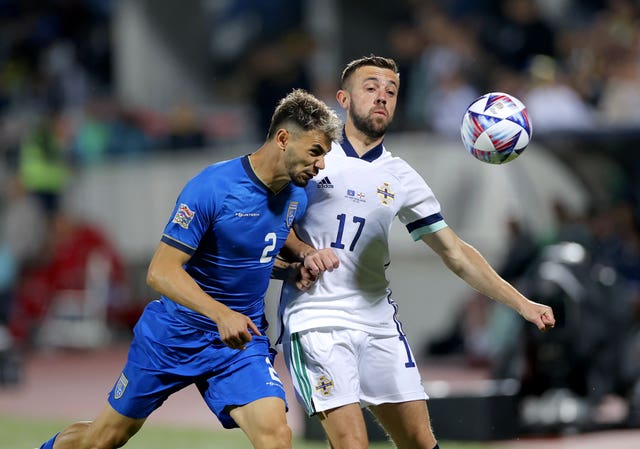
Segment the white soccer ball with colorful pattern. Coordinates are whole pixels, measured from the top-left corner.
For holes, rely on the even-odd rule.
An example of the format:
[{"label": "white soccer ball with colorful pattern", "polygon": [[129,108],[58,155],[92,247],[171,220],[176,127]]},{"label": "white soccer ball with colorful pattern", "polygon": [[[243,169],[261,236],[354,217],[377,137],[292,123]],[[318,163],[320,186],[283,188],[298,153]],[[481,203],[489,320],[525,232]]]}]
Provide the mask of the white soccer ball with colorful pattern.
[{"label": "white soccer ball with colorful pattern", "polygon": [[480,161],[493,164],[502,164],[514,160],[523,152],[530,142],[532,135],[532,125],[525,106],[520,100],[510,94],[499,92],[492,92],[484,95],[475,100],[467,109],[464,115],[461,126],[461,135],[463,143],[470,154]]}]

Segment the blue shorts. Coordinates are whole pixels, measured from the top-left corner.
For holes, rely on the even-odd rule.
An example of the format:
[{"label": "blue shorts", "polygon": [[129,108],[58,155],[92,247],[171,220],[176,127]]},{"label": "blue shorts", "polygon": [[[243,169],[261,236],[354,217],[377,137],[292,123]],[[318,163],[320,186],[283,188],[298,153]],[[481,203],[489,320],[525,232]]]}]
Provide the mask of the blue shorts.
[{"label": "blue shorts", "polygon": [[112,407],[122,415],[135,419],[146,418],[173,393],[191,384],[196,384],[204,400],[225,428],[239,427],[228,413],[232,407],[244,405],[261,398],[278,397],[286,401],[284,388],[272,364],[275,353],[270,347],[267,336],[254,336],[244,350],[231,349],[221,341],[218,333],[196,328],[177,319],[167,312],[162,302],[153,301],[147,305],[134,330],[134,337],[129,350],[127,363],[110,393],[108,400]]}]

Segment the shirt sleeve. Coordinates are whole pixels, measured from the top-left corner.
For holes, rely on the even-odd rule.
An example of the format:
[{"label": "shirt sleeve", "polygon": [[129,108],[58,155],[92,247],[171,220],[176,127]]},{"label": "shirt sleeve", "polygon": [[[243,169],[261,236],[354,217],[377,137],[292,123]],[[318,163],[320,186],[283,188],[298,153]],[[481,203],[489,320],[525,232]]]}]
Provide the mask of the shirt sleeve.
[{"label": "shirt sleeve", "polygon": [[191,255],[195,252],[204,234],[211,225],[215,216],[216,191],[220,190],[212,187],[212,183],[206,173],[202,172],[188,182],[180,193],[164,231],[161,240],[165,243]]},{"label": "shirt sleeve", "polygon": [[404,192],[405,201],[398,213],[398,218],[406,227],[411,236],[415,241],[419,240],[422,235],[435,232],[447,226],[441,213],[441,206],[431,189],[420,175],[404,161],[398,160],[397,167],[394,171],[399,178]]}]

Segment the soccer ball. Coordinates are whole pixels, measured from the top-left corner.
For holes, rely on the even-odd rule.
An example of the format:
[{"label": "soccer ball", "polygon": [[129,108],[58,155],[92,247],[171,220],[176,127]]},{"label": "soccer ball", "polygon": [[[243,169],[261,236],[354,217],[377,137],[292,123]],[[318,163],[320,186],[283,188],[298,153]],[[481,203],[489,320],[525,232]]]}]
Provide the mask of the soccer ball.
[{"label": "soccer ball", "polygon": [[461,125],[461,137],[464,145],[471,155],[483,162],[494,164],[502,164],[513,160],[519,156],[529,144],[532,134],[532,125],[525,106],[521,101],[512,95],[500,92],[492,92],[484,95],[473,101],[464,114]]}]

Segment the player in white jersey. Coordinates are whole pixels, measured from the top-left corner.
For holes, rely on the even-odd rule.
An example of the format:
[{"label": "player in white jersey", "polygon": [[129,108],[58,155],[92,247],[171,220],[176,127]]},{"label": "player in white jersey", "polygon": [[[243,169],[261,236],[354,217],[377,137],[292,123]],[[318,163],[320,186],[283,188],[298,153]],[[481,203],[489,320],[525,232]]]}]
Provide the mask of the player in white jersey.
[{"label": "player in white jersey", "polygon": [[511,307],[543,331],[554,326],[553,312],[549,307],[530,301],[499,276],[475,249],[460,239],[446,224],[441,214],[440,205],[421,176],[400,158],[394,157],[383,146],[385,131],[393,117],[399,85],[398,71],[394,60],[371,55],[351,62],[344,70],[337,100],[347,113],[342,144],[334,143],[326,161],[326,168],[307,185],[309,207],[305,216],[296,224],[282,254],[290,260],[304,260],[307,268],[318,277],[316,283],[284,284],[280,307],[283,329],[281,340],[298,398],[310,415],[318,415],[333,449],[361,449],[369,446],[361,407],[369,407],[398,448],[434,449],[439,448],[430,426],[425,394],[418,369],[397,315],[397,306],[391,296],[385,271],[389,263],[388,237],[393,220],[397,216],[415,240],[422,240],[436,252],[450,269],[478,291]]},{"label": "player in white jersey", "polygon": [[348,140],[343,137],[342,144],[333,143],[331,152],[326,156],[326,167],[317,178],[310,182],[306,193],[314,207],[309,209],[296,229],[298,236],[315,248],[334,248],[342,268],[323,275],[311,291],[302,292],[289,285],[285,286],[284,296],[287,300],[283,312],[289,333],[324,327],[347,327],[381,335],[398,335],[398,325],[394,320],[395,308],[389,297],[388,283],[385,272],[389,261],[388,235],[396,215],[404,225],[412,224],[417,236],[425,232],[434,232],[446,226],[440,214],[440,205],[423,179],[403,160],[393,156],[380,144],[367,154],[371,160],[360,159]]}]

